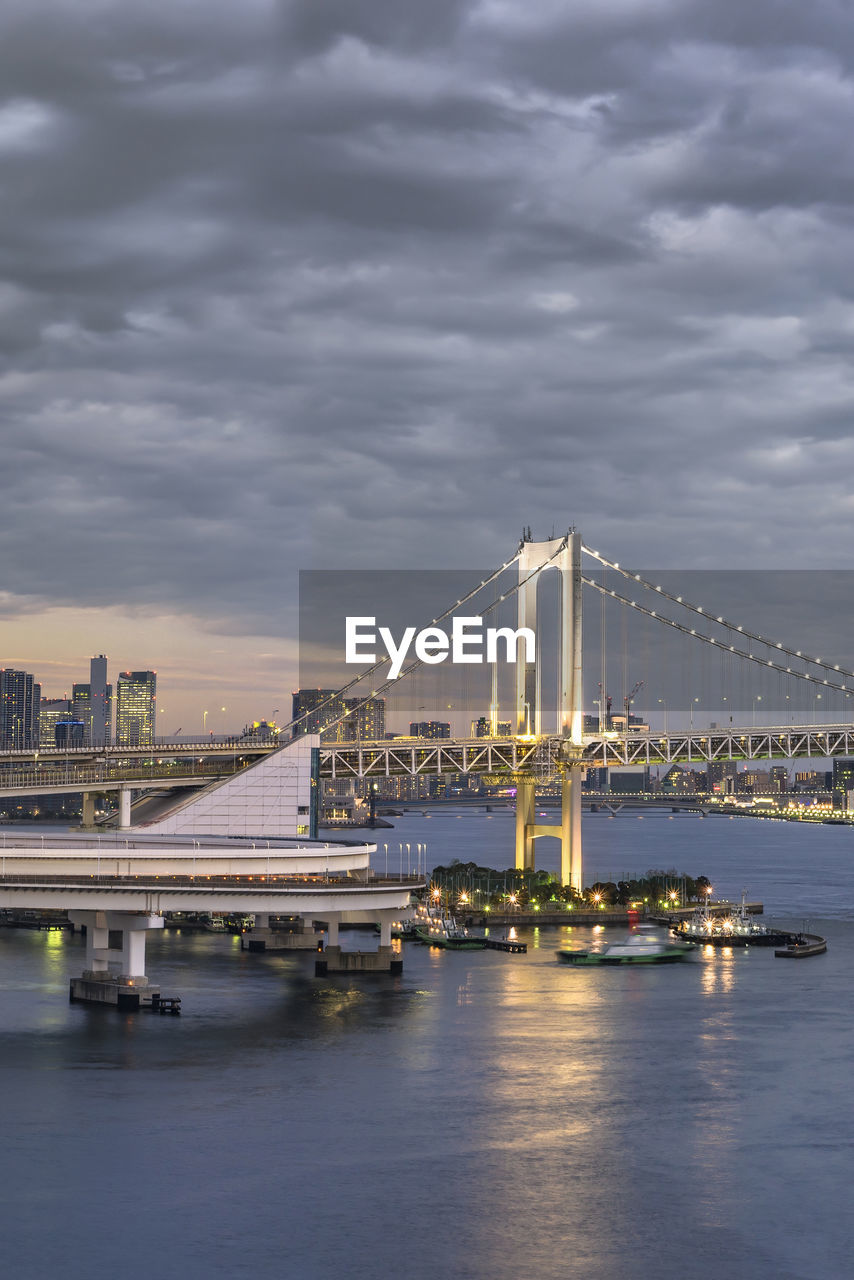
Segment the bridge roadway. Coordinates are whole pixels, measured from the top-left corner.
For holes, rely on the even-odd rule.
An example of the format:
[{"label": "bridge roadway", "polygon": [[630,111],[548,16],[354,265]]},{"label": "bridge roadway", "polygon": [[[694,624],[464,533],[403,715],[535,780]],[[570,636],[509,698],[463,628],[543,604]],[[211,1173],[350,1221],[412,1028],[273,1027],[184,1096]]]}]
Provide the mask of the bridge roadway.
[{"label": "bridge roadway", "polygon": [[575,747],[564,738],[544,735],[538,738],[523,736],[491,739],[383,740],[372,742],[320,745],[320,779],[365,779],[388,776],[431,776],[454,773],[486,774],[511,783],[515,774],[547,780],[562,776],[572,764],[587,767],[623,767],[698,763],[854,756],[854,725],[801,726],[695,731],[676,734],[645,733],[585,735],[581,746]]},{"label": "bridge roadway", "polygon": [[412,887],[424,880],[377,878],[369,868],[370,855],[377,846],[365,843],[309,841],[305,839],[194,838],[137,833],[96,836],[73,832],[25,835],[3,832],[0,850],[0,907],[109,909],[114,911],[153,912],[177,910],[274,913],[304,915],[345,912],[347,920],[374,920],[377,912],[407,908]]},{"label": "bridge roadway", "polygon": [[161,739],[138,747],[116,746],[40,746],[34,749],[0,749],[0,765],[23,767],[46,761],[63,762],[70,761],[121,762],[159,758],[158,762],[170,759],[180,760],[193,756],[204,758],[222,756],[238,761],[258,758],[277,749],[280,743],[255,743],[233,737],[215,738],[211,737],[195,741],[175,742]]},{"label": "bridge roadway", "polygon": [[[319,754],[320,779],[365,779],[393,776],[435,776],[458,773],[478,774],[511,784],[517,775],[548,781],[564,777],[570,765],[620,767],[805,758],[854,757],[854,725],[705,730],[678,734],[643,733],[587,735],[579,748],[558,736],[419,740],[388,739],[339,744],[321,744]],[[182,744],[173,754],[173,744],[154,757],[151,748],[129,753],[123,748],[75,748],[68,752],[0,752],[0,797],[28,794],[201,786],[232,774],[273,749],[268,746],[237,750],[232,742]]]},{"label": "bridge roadway", "polygon": [[45,767],[0,770],[0,796],[30,795],[38,792],[51,794],[118,791],[132,789],[200,787],[231,775],[235,771],[230,762],[200,761],[194,758],[191,762],[152,761],[148,764],[127,765],[123,767],[107,764],[70,764],[61,768]]}]

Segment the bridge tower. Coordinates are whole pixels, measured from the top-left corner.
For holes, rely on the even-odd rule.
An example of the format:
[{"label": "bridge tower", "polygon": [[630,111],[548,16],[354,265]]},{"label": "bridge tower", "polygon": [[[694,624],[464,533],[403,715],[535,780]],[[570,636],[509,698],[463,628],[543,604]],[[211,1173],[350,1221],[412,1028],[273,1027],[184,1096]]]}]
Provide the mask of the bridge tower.
[{"label": "bridge tower", "polygon": [[[582,889],[581,800],[581,761],[583,741],[581,562],[581,535],[573,529],[563,538],[540,542],[522,541],[518,554],[519,580],[517,626],[530,628],[537,637],[537,589],[541,572],[554,568],[560,573],[560,602],[559,621],[557,734],[565,739],[564,758],[565,771],[561,784],[561,825],[538,825],[536,821],[535,789],[537,778],[533,775],[517,776],[516,819],[516,868],[534,869],[534,840],[541,835],[557,836],[561,842],[560,883]],[[538,636],[533,664],[523,660],[524,645],[520,645],[516,667],[516,732],[521,736],[538,736],[543,733],[540,690],[541,652]]]}]

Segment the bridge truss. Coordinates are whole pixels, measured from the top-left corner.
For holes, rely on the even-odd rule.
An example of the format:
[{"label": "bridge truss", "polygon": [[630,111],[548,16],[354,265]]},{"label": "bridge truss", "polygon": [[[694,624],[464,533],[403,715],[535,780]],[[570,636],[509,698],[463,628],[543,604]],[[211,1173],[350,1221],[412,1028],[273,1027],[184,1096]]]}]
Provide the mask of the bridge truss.
[{"label": "bridge truss", "polygon": [[740,761],[811,758],[854,757],[854,725],[726,730],[664,735],[656,733],[585,735],[581,748],[561,737],[544,735],[539,738],[474,739],[398,744],[394,740],[321,746],[319,754],[320,778],[369,780],[373,778],[474,773],[513,783],[519,774],[543,780],[560,780],[571,766],[641,767],[695,762]]}]

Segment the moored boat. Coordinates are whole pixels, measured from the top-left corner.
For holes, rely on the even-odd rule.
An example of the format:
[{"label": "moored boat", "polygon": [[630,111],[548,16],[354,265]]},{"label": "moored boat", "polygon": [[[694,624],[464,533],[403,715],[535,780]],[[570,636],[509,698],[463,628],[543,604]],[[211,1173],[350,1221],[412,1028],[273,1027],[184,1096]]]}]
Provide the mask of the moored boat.
[{"label": "moored boat", "polygon": [[758,922],[749,912],[746,903],[746,891],[743,891],[740,910],[723,915],[712,915],[707,902],[698,907],[692,916],[673,927],[672,931],[678,938],[690,940],[699,944],[720,947],[745,946],[779,946],[788,942],[789,935],[779,930],[775,930]]},{"label": "moored boat", "polygon": [[430,920],[429,924],[419,926],[416,930],[417,939],[425,944],[450,950],[484,950],[488,944],[484,936],[470,933],[468,929],[457,924],[453,917],[441,917]]}]

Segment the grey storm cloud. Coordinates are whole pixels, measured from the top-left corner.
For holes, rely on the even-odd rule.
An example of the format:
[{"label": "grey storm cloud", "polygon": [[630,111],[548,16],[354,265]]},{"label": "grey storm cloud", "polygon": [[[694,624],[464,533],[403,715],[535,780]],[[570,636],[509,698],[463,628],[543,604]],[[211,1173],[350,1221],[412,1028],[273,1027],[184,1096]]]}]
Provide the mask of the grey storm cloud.
[{"label": "grey storm cloud", "polygon": [[26,603],[169,605],[250,628],[282,607],[299,567],[444,566],[499,563],[526,523],[541,537],[572,522],[608,554],[672,566],[845,564],[854,528],[851,221],[854,30],[842,6],[666,0],[299,0],[245,4],[37,0],[4,5],[0,18],[0,487],[4,591]]}]

